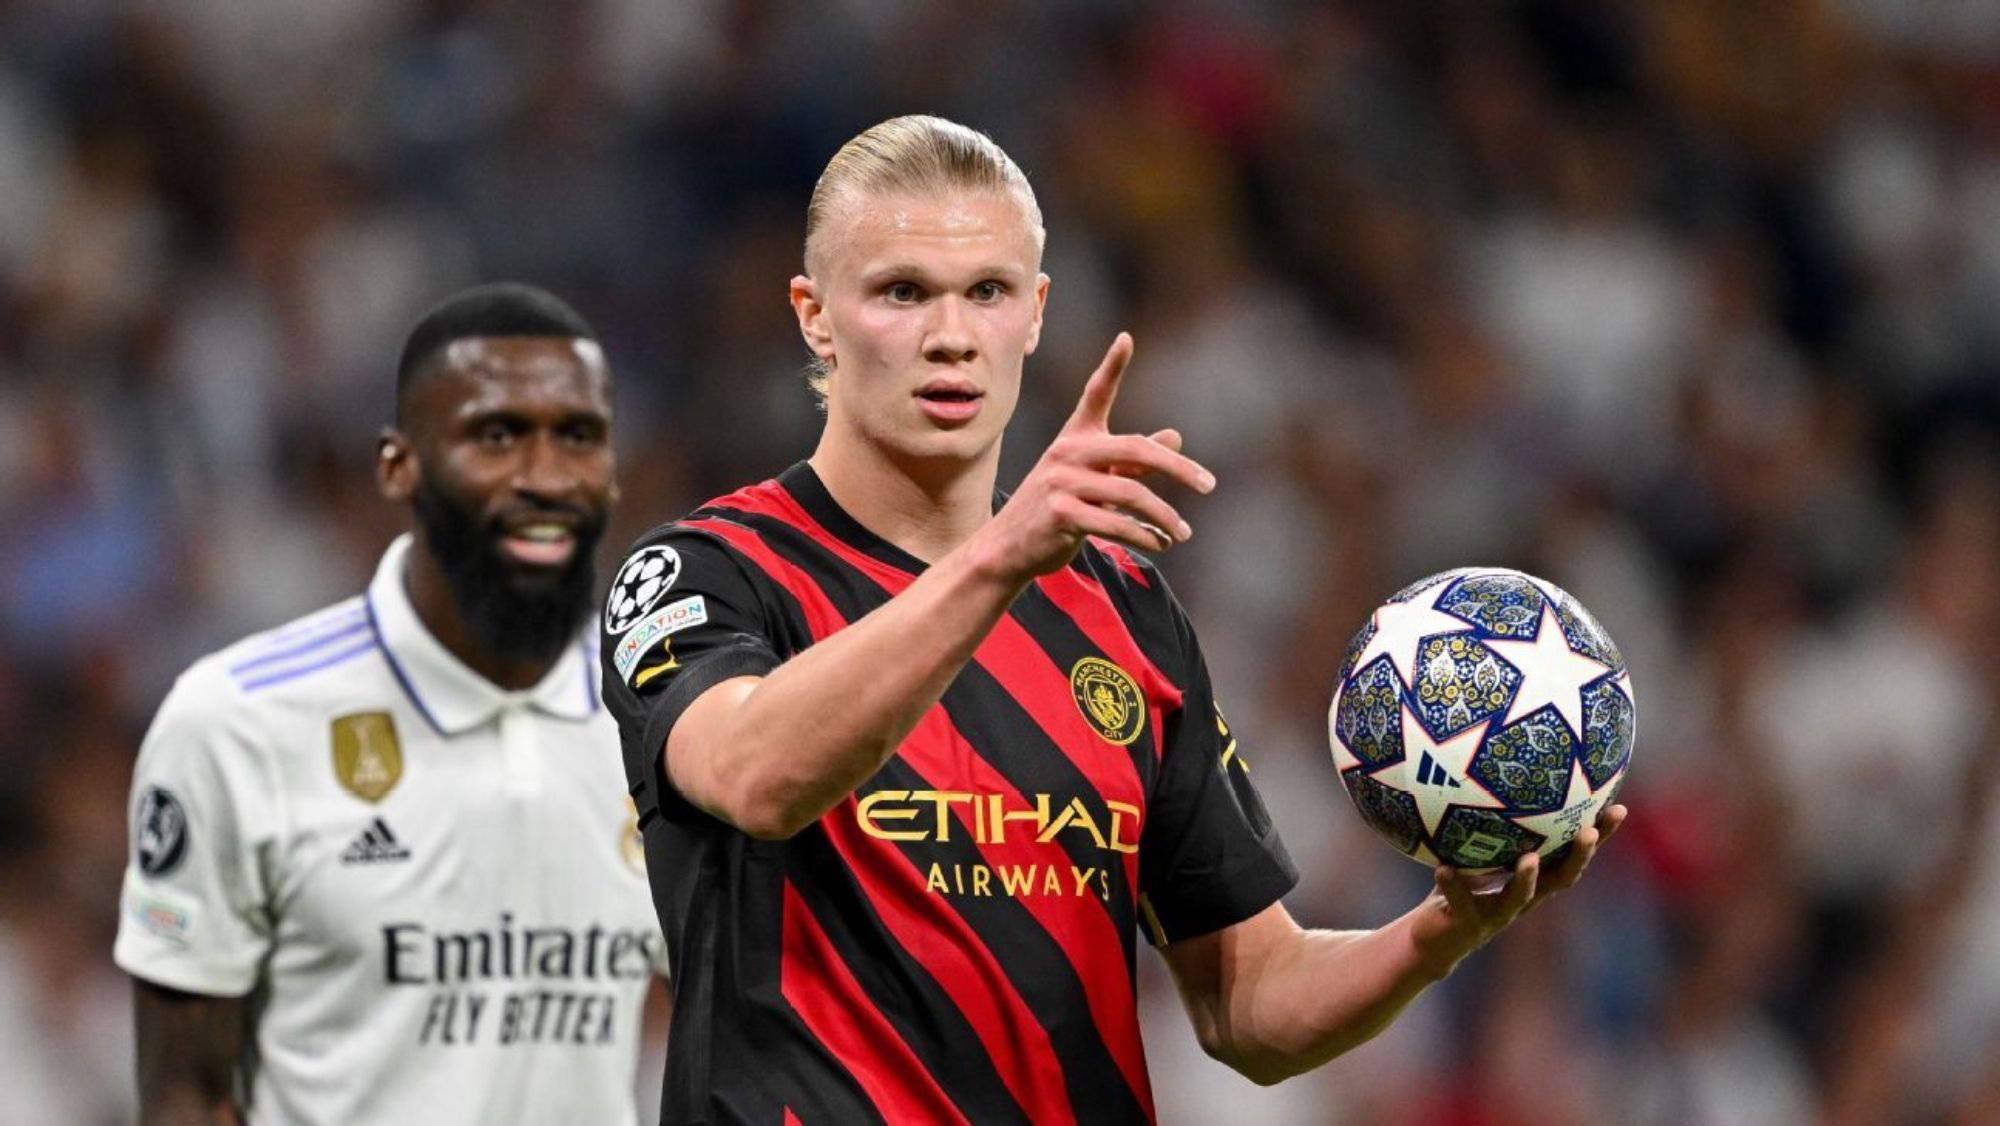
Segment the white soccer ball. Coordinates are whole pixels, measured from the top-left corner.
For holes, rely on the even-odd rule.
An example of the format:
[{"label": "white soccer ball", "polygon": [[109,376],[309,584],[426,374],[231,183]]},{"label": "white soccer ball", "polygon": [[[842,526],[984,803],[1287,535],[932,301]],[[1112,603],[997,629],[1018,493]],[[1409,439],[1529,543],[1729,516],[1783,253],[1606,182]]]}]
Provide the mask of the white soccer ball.
[{"label": "white soccer ball", "polygon": [[1466,568],[1432,576],[1404,589],[1376,610],[1347,648],[1329,716],[1331,750],[1347,790],[1367,825],[1400,851],[1427,865],[1442,863],[1473,871],[1505,869],[1529,849],[1547,856],[1562,849],[1613,800],[1629,768],[1637,715],[1631,681],[1620,652],[1591,615],[1570,595],[1544,580],[1505,568]]}]

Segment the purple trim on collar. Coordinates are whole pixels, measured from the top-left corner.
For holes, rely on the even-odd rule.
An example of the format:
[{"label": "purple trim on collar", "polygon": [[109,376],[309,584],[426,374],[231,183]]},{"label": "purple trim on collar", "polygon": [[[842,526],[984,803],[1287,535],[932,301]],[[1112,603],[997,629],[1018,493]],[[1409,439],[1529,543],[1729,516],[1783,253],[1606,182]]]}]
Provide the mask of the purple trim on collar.
[{"label": "purple trim on collar", "polygon": [[267,651],[231,666],[228,671],[239,677],[268,665],[276,664],[307,655],[342,639],[365,632],[369,628],[362,615],[355,615],[351,621],[342,620],[332,631],[308,638],[302,642]]},{"label": "purple trim on collar", "polygon": [[354,645],[325,656],[313,663],[284,669],[249,679],[239,679],[239,686],[245,693],[289,682],[322,670],[345,663],[380,647],[379,640],[371,636]]},{"label": "purple trim on collar", "polygon": [[395,677],[416,708],[433,730],[443,738],[447,733],[417,692],[413,682],[382,635],[371,592],[363,595],[368,623]]}]

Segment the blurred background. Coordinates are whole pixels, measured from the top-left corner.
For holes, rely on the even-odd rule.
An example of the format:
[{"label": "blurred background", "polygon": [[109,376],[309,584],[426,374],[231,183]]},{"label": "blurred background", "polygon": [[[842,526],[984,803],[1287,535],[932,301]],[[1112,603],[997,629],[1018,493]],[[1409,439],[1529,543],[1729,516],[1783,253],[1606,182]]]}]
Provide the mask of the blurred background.
[{"label": "blurred background", "polygon": [[1264,1091],[1200,1057],[1156,957],[1141,965],[1154,1078],[1166,1123],[1568,1124],[1951,1123],[2000,1122],[2000,844],[1993,707],[2000,671],[2000,5],[1984,0],[1309,2],[527,0],[0,0],[0,949],[0,1122],[100,1124],[132,1116],[128,985],[110,963],[130,767],[142,730],[177,670],[207,650],[358,590],[403,515],[375,497],[369,460],[403,333],[425,305],[474,280],[527,279],[565,295],[600,327],[617,372],[623,511],[605,562],[639,530],[804,456],[818,428],[786,299],[812,180],[841,141],[887,115],[935,111],[988,130],[1029,172],[1049,221],[1050,314],[1002,481],[1019,479],[1118,328],[1139,341],[1120,423],[1179,426],[1223,487],[1185,507],[1199,535],[1162,562],[1200,627],[1224,702],[1305,877],[1290,906],[1314,925],[1372,926],[1415,904],[1429,876],[1365,832],[1324,749],[1329,680],[1347,640],[1376,602],[1416,576],[1469,562],[1524,567],[1577,593],[1624,648],[1641,704],[1629,827],[1575,892],[1516,927],[1373,1043],[1313,1075]]}]

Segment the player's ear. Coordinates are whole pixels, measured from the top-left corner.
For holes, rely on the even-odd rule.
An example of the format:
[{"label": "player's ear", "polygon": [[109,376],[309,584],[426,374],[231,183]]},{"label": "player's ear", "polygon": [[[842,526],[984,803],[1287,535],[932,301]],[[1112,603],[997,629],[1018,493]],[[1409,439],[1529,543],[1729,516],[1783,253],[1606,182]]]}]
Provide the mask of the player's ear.
[{"label": "player's ear", "polygon": [[1032,355],[1037,348],[1043,323],[1043,316],[1050,285],[1050,278],[1045,274],[1037,274],[1034,295],[1034,309],[1026,340],[1025,354]]},{"label": "player's ear", "polygon": [[378,436],[375,469],[379,492],[387,499],[397,503],[407,503],[412,497],[422,474],[414,448],[407,435],[395,427],[385,427]]},{"label": "player's ear", "polygon": [[797,317],[802,336],[815,357],[828,364],[833,363],[834,353],[832,337],[825,306],[819,293],[818,283],[808,275],[798,275],[791,279],[789,290],[790,301]]}]

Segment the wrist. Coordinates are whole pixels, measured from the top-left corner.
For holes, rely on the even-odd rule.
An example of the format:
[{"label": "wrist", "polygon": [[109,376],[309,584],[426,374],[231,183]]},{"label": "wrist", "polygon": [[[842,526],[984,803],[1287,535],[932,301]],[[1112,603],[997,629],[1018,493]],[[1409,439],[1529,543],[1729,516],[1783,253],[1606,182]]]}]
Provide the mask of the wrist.
[{"label": "wrist", "polygon": [[997,522],[988,522],[961,545],[949,560],[959,579],[976,590],[998,598],[1003,606],[1008,604],[1031,584],[1034,576],[1018,565],[993,531]]},{"label": "wrist", "polygon": [[1443,900],[1427,900],[1392,926],[1398,930],[1402,976],[1420,987],[1426,987],[1446,979],[1472,951],[1457,940],[1456,933],[1450,924]]}]

